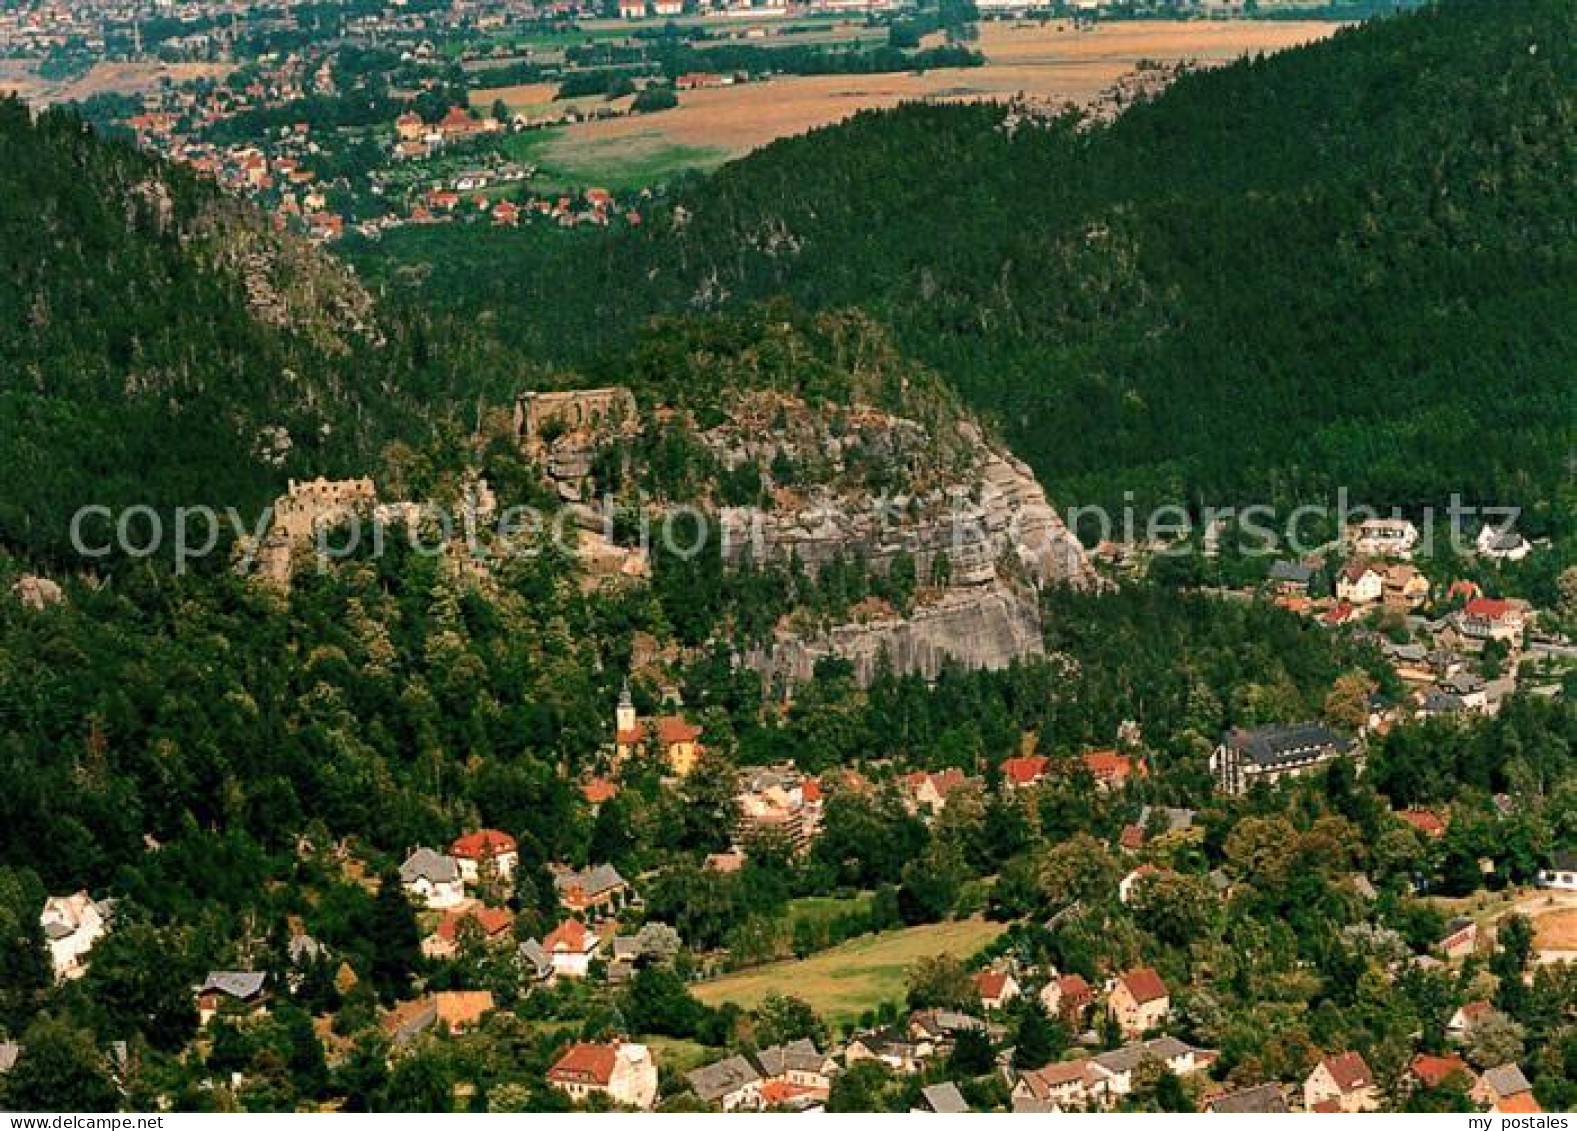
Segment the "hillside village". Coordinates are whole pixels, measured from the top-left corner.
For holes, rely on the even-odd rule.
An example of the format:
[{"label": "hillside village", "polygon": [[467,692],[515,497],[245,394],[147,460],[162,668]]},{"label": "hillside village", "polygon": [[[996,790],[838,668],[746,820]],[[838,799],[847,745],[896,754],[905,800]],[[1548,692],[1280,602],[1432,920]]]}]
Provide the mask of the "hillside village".
[{"label": "hillside village", "polygon": [[[1028,731],[1013,754],[940,767],[887,758],[808,771],[795,762],[738,766],[713,747],[714,712],[689,709],[677,684],[654,684],[674,658],[647,640],[633,654],[640,701],[626,677],[602,724],[600,753],[571,783],[591,834],[575,859],[528,855],[519,830],[457,826],[450,841],[412,845],[400,860],[381,859],[348,841],[297,843],[296,856],[366,888],[383,916],[370,972],[315,936],[310,911],[233,967],[213,969],[189,989],[201,1049],[263,1041],[276,1010],[316,1012],[311,1028],[330,1072],[375,1049],[395,1078],[423,1058],[532,1026],[540,1075],[513,1102],[659,1110],[1005,1110],[1034,1113],[1121,1109],[1235,1112],[1419,1110],[1439,1105],[1510,1114],[1543,1111],[1531,1080],[1551,1077],[1550,1063],[1527,1061],[1528,1011],[1577,1009],[1577,986],[1543,942],[1542,915],[1577,914],[1577,857],[1524,824],[1546,803],[1527,793],[1459,794],[1444,804],[1413,801],[1393,741],[1422,727],[1480,728],[1562,694],[1560,679],[1536,674],[1562,653],[1527,602],[1494,598],[1465,578],[1439,586],[1411,563],[1419,531],[1404,519],[1354,525],[1327,595],[1317,592],[1328,563],[1272,561],[1262,584],[1238,597],[1364,649],[1390,672],[1387,692],[1367,673],[1338,678],[1321,717],[1226,729],[1191,768],[1162,755],[1136,724],[1124,723],[1109,747],[1043,751]],[[1288,885],[1311,883],[1340,909],[1342,950],[1373,995],[1418,1001],[1423,1029],[1362,1051],[1338,1035],[1259,1054],[1223,1050],[1210,968],[1197,949]],[[643,417],[627,389],[525,395],[516,410],[516,441],[540,463],[544,486],[575,507],[609,437],[638,437]],[[371,480],[291,484],[262,557],[261,581],[289,586],[293,556],[317,531],[360,512],[398,523],[421,508],[380,502]],[[832,1018],[798,995],[794,967],[853,946],[914,938],[922,947],[894,965],[899,994]],[[81,981],[119,925],[114,904],[86,891],[50,897],[38,915],[56,980]],[[654,866],[626,799],[711,805],[727,828],[708,851]],[[750,941],[709,918],[787,881],[790,934]],[[887,885],[849,887],[841,855],[874,834],[902,853]],[[992,856],[970,863],[975,840],[1037,843],[1055,822],[1063,829],[1026,876]],[[261,1095],[257,1061],[241,1052],[222,1086],[244,1105]],[[743,1009],[722,989],[766,962],[774,989]],[[975,941],[957,953],[924,949],[926,933],[953,920]],[[1487,562],[1528,551],[1513,535],[1483,533],[1476,548]],[[38,611],[61,599],[41,600],[45,579],[26,578],[14,595]],[[646,571],[615,568],[599,584],[639,591]],[[112,1074],[129,1090],[137,1056],[123,1046]],[[843,907],[833,918],[798,918],[796,905]],[[1301,832],[1284,815],[1310,805],[1319,816]],[[26,1046],[11,1040],[0,1067],[25,1063]],[[1518,856],[1478,855],[1490,844],[1521,844]],[[483,481],[473,485],[489,516],[498,504]],[[1463,850],[1471,857],[1471,879],[1451,879]],[[452,1102],[480,1095],[461,1075]]]},{"label": "hillside village", "polygon": [[[93,138],[76,119],[0,103],[0,132],[28,167],[1,171],[22,278],[1,343],[26,377],[4,400],[10,483],[26,503],[1,508],[0,649],[0,1109],[108,1112],[1474,1113],[1533,1123],[1577,1106],[1577,561],[1570,483],[1503,469],[1481,495],[1531,494],[1527,526],[1474,517],[1458,540],[1422,505],[1314,523],[1312,550],[1256,545],[1238,523],[1208,517],[1170,537],[1094,537],[1001,438],[1020,421],[1056,417],[1047,443],[1071,450],[1102,430],[1077,412],[1115,389],[1135,436],[1148,386],[1049,385],[1031,353],[1000,373],[1004,412],[985,413],[895,342],[896,309],[805,309],[782,297],[733,309],[646,310],[630,342],[577,368],[519,354],[489,334],[506,307],[447,323],[358,292],[357,331],[312,338],[315,302],[257,293],[202,229],[215,215],[209,188]],[[88,56],[248,59],[243,82],[174,86],[100,109],[147,116],[145,144],[195,159],[322,243],[346,235],[350,175],[297,104],[321,97],[340,113],[367,91],[306,48],[329,18],[396,56],[475,64],[515,32],[583,14],[514,0],[249,6],[30,0],[3,13],[27,63],[69,71]],[[481,156],[537,126],[469,106],[468,91],[412,87],[366,106],[367,169],[407,163],[380,216],[563,226],[655,226],[640,193],[533,194],[530,161]],[[891,234],[932,188],[883,202],[891,231],[870,231],[871,180],[851,175],[849,276],[863,283],[878,246],[961,351],[1066,296],[995,284],[989,307],[960,301]],[[115,500],[222,497],[250,457],[259,504],[191,561],[125,540],[162,520],[152,503],[102,509],[121,549],[71,557],[40,531],[114,476]],[[1564,222],[1569,195],[1538,143],[1561,134],[1559,83],[1494,78],[1476,111],[1516,103],[1517,144],[1472,167],[1477,190]],[[1127,274],[1126,205],[1054,248],[1090,268],[1056,328],[1132,304],[1177,338],[1211,303]],[[1332,100],[1397,98],[1396,58],[1478,48],[1489,7],[1464,0],[1462,23],[1381,21],[1373,63],[1360,30],[1320,48],[1346,67]],[[1173,85],[1187,123],[1250,128],[1273,99],[1211,104],[1206,74]],[[1293,57],[1218,72],[1229,95],[1252,77],[1307,95],[1325,74]],[[1523,342],[1522,220],[1498,238],[1514,343]],[[1029,141],[1072,182],[1087,134],[1050,128]],[[1336,421],[1349,457],[1380,462],[1374,414]],[[597,18],[634,27],[691,12],[623,1]],[[1001,154],[1013,126],[961,107],[985,132],[954,134]],[[1277,229],[1323,248],[1322,201]],[[1320,488],[1288,487],[1279,461],[1264,474],[1289,512]],[[1560,54],[1510,38],[1513,74]],[[1446,193],[1439,251],[1469,244]],[[1440,233],[1409,215],[1385,255]],[[1481,326],[1460,352],[1495,358],[1508,343]],[[1389,234],[1358,175],[1361,231]],[[1140,358],[1076,343],[1113,374]],[[1194,139],[1144,109],[1134,130]],[[1538,0],[1547,27],[1570,28],[1571,8]],[[1443,397],[1442,420],[1472,420],[1475,406]],[[263,112],[267,144],[231,124]],[[292,237],[309,268],[336,261]],[[1004,210],[1038,255],[1024,209]]]}]

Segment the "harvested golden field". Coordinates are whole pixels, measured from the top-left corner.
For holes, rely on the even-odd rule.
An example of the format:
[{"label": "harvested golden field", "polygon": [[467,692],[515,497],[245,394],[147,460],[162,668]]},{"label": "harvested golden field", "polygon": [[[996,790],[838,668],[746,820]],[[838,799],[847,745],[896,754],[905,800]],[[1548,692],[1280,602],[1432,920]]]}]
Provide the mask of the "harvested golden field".
[{"label": "harvested golden field", "polygon": [[732,974],[694,986],[695,996],[713,1007],[728,1000],[748,1009],[773,992],[802,998],[833,1023],[854,1019],[885,1001],[902,1001],[907,968],[923,956],[949,952],[963,959],[977,952],[1006,929],[1004,924],[974,919],[933,924],[858,938],[803,960],[775,963]]},{"label": "harvested golden field", "polygon": [[579,138],[597,142],[658,132],[676,146],[741,154],[776,139],[839,121],[862,109],[889,107],[908,100],[1001,100],[1020,95],[1050,104],[1090,102],[1144,60],[1159,62],[1194,61],[1202,65],[1221,64],[1247,53],[1277,50],[1330,35],[1339,25],[1327,22],[1259,21],[1137,21],[1099,25],[1091,31],[1073,31],[1070,24],[1027,25],[983,22],[979,46],[989,61],[981,68],[871,75],[786,76],[766,82],[684,92],[678,108],[657,114],[579,124],[568,128],[566,142]]},{"label": "harvested golden field", "polygon": [[1532,919],[1535,930],[1535,948],[1540,951],[1577,951],[1577,907],[1537,915]]}]

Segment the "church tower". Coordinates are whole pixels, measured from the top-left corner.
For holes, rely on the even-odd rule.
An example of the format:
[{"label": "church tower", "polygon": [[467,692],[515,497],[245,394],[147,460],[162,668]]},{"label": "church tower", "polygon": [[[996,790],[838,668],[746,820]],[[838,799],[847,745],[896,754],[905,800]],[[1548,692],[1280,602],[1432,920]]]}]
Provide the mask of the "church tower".
[{"label": "church tower", "polygon": [[637,717],[627,679],[622,688],[616,712],[616,733],[621,736],[637,730]]}]

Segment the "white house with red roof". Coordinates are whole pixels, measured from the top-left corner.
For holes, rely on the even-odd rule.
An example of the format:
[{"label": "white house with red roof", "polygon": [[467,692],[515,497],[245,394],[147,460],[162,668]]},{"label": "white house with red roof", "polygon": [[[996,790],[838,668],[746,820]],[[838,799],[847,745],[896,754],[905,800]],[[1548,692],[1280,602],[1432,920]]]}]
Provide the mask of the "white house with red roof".
[{"label": "white house with red roof", "polygon": [[1108,1012],[1126,1038],[1133,1039],[1161,1026],[1166,1020],[1170,1010],[1169,990],[1160,975],[1151,967],[1141,967],[1122,973],[1109,985],[1107,1006]]},{"label": "white house with red roof", "polygon": [[1003,785],[1010,789],[1029,788],[1039,783],[1046,775],[1050,759],[1042,755],[1024,755],[1007,759],[1002,765],[1002,775]]},{"label": "white house with red roof", "polygon": [[1306,1110],[1351,1113],[1374,1111],[1379,1108],[1379,1094],[1374,1075],[1361,1054],[1354,1051],[1324,1056],[1304,1082],[1304,1100]]},{"label": "white house with red roof", "polygon": [[1480,598],[1469,601],[1456,617],[1456,626],[1461,634],[1471,640],[1519,643],[1526,625],[1527,604],[1519,600]]},{"label": "white house with red roof", "polygon": [[616,1039],[610,1042],[578,1042],[570,1047],[547,1072],[548,1082],[580,1104],[593,1095],[601,1095],[620,1107],[649,1110],[655,1102],[658,1088],[658,1072],[652,1051],[646,1045],[623,1042]]},{"label": "white house with red roof", "polygon": [[484,864],[490,864],[494,876],[502,880],[510,880],[519,862],[518,847],[515,838],[506,833],[492,829],[483,829],[463,835],[451,845],[450,855],[457,861],[464,883],[476,883],[480,877]]},{"label": "white house with red roof", "polygon": [[602,939],[577,919],[570,918],[564,922],[542,939],[542,948],[552,965],[555,976],[582,979],[589,976],[591,963],[601,949]]},{"label": "white house with red roof", "polygon": [[976,973],[973,979],[983,1007],[986,1011],[998,1011],[1021,995],[1021,987],[1010,972],[989,970]]}]

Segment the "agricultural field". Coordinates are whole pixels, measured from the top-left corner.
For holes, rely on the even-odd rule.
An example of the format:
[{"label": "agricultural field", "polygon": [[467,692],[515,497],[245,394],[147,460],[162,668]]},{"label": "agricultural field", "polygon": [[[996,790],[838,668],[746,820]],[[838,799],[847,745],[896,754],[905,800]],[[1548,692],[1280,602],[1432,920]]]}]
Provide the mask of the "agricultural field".
[{"label": "agricultural field", "polygon": [[[595,185],[619,191],[654,185],[689,171],[707,171],[772,141],[839,121],[859,111],[919,100],[1003,100],[1021,96],[1051,106],[1091,102],[1141,64],[1186,61],[1215,66],[1250,52],[1277,50],[1326,35],[1340,25],[1318,21],[1130,21],[1077,30],[1067,23],[1016,23],[982,22],[977,47],[987,58],[985,67],[866,75],[803,75],[682,92],[678,108],[654,114],[627,115],[629,98],[608,101],[599,96],[556,101],[556,83],[543,82],[473,90],[470,105],[484,112],[497,101],[527,118],[554,119],[571,108],[588,115],[604,108],[617,116],[535,131],[510,139],[510,156],[538,165],[537,190],[560,191]],[[795,35],[778,34],[764,43],[843,40],[871,29],[828,23],[797,28]],[[586,26],[563,38],[563,44],[629,33],[627,25]]]},{"label": "agricultural field", "polygon": [[890,1000],[902,1000],[907,968],[921,957],[946,952],[965,957],[977,952],[1005,930],[1005,925],[976,919],[940,923],[858,938],[803,960],[772,963],[694,986],[695,996],[712,1007],[729,1000],[749,1009],[773,992],[791,994],[805,1000],[834,1024],[857,1020],[862,1013]]},{"label": "agricultural field", "polygon": [[[692,168],[709,168],[778,139],[840,121],[863,109],[888,107],[915,100],[1002,100],[1022,96],[1047,105],[1086,104],[1144,62],[1171,63],[1188,59],[1202,66],[1219,65],[1247,53],[1277,50],[1331,34],[1340,24],[1316,21],[1134,21],[1098,25],[1091,30],[1074,30],[1071,24],[981,23],[978,47],[988,59],[985,67],[914,73],[795,76],[681,93],[679,107],[656,114],[621,117],[573,125],[550,147],[560,168],[601,167],[624,146],[633,146],[633,161],[651,167],[654,152],[664,155],[655,165],[680,169],[686,150],[697,156]],[[492,92],[480,91],[477,98],[491,98]]]}]

